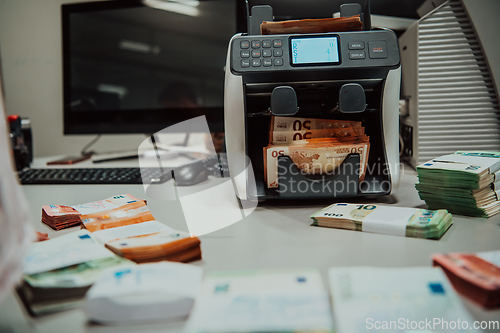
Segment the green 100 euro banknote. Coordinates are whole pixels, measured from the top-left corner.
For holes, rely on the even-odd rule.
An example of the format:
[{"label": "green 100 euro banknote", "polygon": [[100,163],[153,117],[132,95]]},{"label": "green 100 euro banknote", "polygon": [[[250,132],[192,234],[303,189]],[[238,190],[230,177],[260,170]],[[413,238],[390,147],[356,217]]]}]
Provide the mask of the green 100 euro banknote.
[{"label": "green 100 euro banknote", "polygon": [[452,223],[452,215],[446,210],[438,210],[434,211],[423,209],[374,205],[335,203],[311,215],[313,221],[313,225],[318,226],[352,230],[402,236],[419,238],[440,239]]}]

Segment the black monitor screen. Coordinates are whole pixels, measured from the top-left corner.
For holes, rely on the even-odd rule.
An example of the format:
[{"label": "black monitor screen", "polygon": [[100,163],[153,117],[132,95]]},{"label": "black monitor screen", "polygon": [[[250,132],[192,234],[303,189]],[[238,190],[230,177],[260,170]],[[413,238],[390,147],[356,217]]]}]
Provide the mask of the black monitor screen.
[{"label": "black monitor screen", "polygon": [[64,124],[65,134],[132,133],[153,133],[177,122],[205,114],[212,131],[223,131],[224,68],[229,40],[236,32],[236,0],[180,0],[174,1],[160,0],[127,1],[122,0],[62,5],[63,24]]}]

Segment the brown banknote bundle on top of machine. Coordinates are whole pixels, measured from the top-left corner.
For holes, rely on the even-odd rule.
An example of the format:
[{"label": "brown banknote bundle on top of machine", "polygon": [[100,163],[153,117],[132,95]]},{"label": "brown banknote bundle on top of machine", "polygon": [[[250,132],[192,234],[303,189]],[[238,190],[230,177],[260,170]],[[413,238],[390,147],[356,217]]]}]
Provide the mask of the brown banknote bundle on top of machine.
[{"label": "brown banknote bundle on top of machine", "polygon": [[278,188],[278,156],[288,156],[302,173],[312,175],[333,175],[344,160],[349,154],[356,153],[360,155],[359,176],[360,180],[364,179],[370,146],[369,137],[365,135],[365,129],[360,122],[352,121],[325,119],[315,119],[284,117],[272,117],[269,136],[270,140],[269,145],[264,148],[264,162],[265,176],[268,188]]}]

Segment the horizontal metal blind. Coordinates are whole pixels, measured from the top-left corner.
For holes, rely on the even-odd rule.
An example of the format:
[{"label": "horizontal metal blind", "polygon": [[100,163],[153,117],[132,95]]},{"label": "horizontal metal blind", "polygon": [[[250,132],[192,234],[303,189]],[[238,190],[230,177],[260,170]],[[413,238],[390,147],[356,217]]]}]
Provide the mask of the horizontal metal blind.
[{"label": "horizontal metal blind", "polygon": [[435,157],[460,150],[489,150],[500,151],[500,124],[499,107],[494,85],[476,35],[460,1],[451,0],[419,22],[419,49],[418,140],[418,164],[423,163]]}]

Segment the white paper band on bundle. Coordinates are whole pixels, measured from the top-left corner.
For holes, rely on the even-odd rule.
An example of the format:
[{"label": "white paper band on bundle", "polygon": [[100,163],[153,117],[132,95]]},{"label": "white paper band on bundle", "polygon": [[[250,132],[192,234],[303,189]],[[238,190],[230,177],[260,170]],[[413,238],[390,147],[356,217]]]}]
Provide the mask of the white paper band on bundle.
[{"label": "white paper band on bundle", "polygon": [[369,232],[401,236],[406,236],[406,227],[410,218],[419,210],[415,208],[394,207],[378,206],[373,212],[363,219],[362,226],[362,231]]},{"label": "white paper band on bundle", "polygon": [[498,202],[500,199],[500,189],[498,189],[493,193],[495,193],[496,199]]},{"label": "white paper band on bundle", "polygon": [[494,173],[494,182],[500,181],[500,170],[498,170],[498,171]]}]

